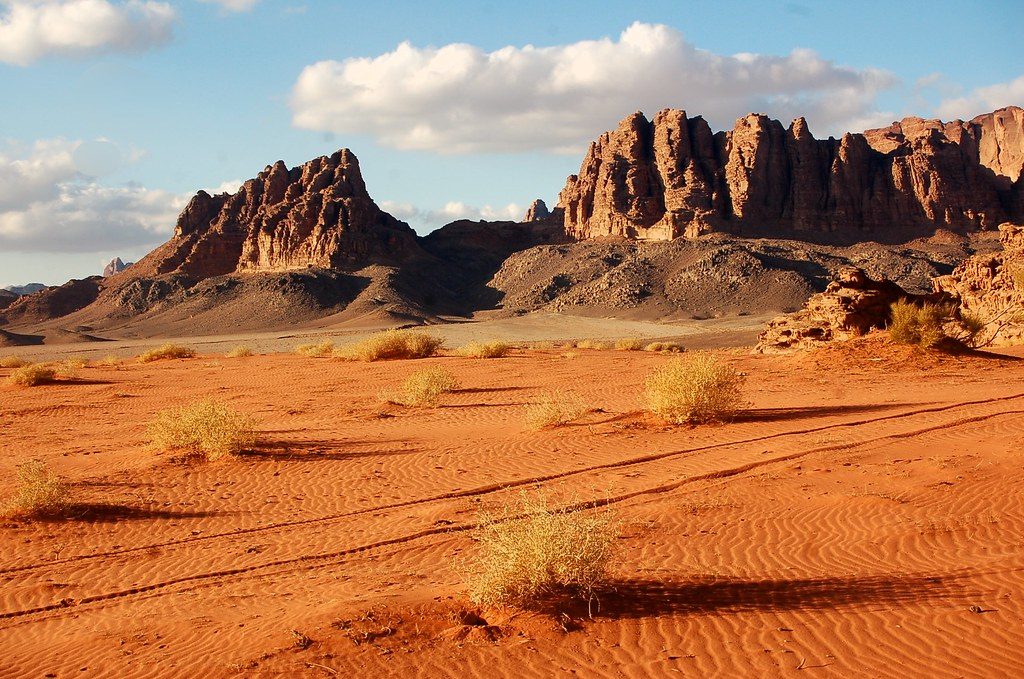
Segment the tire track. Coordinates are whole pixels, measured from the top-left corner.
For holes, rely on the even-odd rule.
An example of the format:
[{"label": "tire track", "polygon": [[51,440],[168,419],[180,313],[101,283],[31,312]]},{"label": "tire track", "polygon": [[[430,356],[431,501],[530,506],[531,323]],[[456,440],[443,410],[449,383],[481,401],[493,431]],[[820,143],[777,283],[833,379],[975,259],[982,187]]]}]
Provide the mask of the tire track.
[{"label": "tire track", "polygon": [[[329,552],[304,555],[236,568],[194,574],[125,589],[88,596],[73,601],[65,599],[53,604],[18,610],[0,612],[0,620],[8,620],[90,604],[116,600],[165,589],[185,583],[202,583],[198,587],[214,585],[211,581],[289,566],[300,566],[321,561],[336,561],[355,554],[407,543],[434,535],[462,533],[478,527],[477,521],[429,528],[407,534]],[[936,431],[956,428],[1001,417],[1023,415],[1024,410],[1010,410],[961,418],[908,432],[899,432],[861,441],[825,445],[688,477],[672,482],[644,488],[615,496],[571,503],[563,506],[558,511],[570,513],[596,507],[602,507],[620,503],[642,496],[666,493],[690,484],[733,477],[756,469],[787,462],[814,454],[849,450],[888,441],[910,438]],[[991,402],[1010,400],[1024,395],[985,400]],[[508,521],[524,518],[526,513],[507,517]],[[958,407],[953,405],[936,409],[942,411]],[[571,474],[550,475],[560,479]],[[660,454],[655,459],[662,459],[670,454]],[[411,503],[397,503],[400,508]],[[891,419],[898,416],[887,416],[879,419]],[[597,465],[598,470],[609,465]]]},{"label": "tire track", "polygon": [[482,496],[509,489],[539,484],[586,474],[597,471],[625,468],[685,455],[764,442],[792,436],[799,436],[846,428],[851,428],[926,414],[945,412],[956,409],[1024,399],[1024,392],[1013,395],[934,406],[874,417],[796,430],[792,430],[755,437],[639,456],[622,460],[579,468],[574,470],[494,483],[469,489],[349,511],[315,518],[281,522],[221,533],[215,533],[159,543],[152,543],[129,548],[76,556],[47,562],[0,569],[0,575],[23,572],[64,564],[100,558],[107,558],[151,550],[304,526],[328,523],[364,514],[404,508],[448,500]]}]

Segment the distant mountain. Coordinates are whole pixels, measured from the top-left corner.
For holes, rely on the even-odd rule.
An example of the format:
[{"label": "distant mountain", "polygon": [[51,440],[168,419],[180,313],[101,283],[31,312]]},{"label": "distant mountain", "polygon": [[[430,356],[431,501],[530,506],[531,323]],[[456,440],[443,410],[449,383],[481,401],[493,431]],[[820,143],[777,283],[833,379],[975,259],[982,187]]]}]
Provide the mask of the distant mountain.
[{"label": "distant mountain", "polygon": [[114,275],[123,271],[132,265],[132,262],[126,263],[123,262],[120,257],[117,257],[110,261],[104,268],[102,274],[103,277],[108,277]]},{"label": "distant mountain", "polygon": [[25,285],[15,286],[7,286],[1,289],[19,296],[31,294],[47,288],[49,286],[39,283],[30,283]]}]

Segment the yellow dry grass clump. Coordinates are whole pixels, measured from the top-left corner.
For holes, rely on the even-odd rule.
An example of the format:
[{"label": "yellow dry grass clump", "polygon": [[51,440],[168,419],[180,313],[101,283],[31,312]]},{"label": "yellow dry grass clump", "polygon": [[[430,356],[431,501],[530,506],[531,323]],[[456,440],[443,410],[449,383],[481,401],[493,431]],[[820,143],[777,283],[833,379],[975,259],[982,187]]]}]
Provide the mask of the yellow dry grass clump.
[{"label": "yellow dry grass clump", "polygon": [[171,359],[185,359],[195,357],[197,352],[192,348],[172,343],[167,343],[161,346],[151,349],[138,356],[139,362],[146,363],[162,360]]},{"label": "yellow dry grass clump", "polygon": [[7,378],[8,383],[13,385],[30,387],[54,382],[57,376],[57,372],[54,368],[44,364],[38,364],[30,363],[14,370]]},{"label": "yellow dry grass clump", "polygon": [[160,412],[150,426],[149,431],[153,446],[163,451],[178,451],[190,455],[200,455],[212,462],[227,456],[235,455],[253,446],[259,439],[252,418],[210,398],[190,405],[172,408]]},{"label": "yellow dry grass clump", "polygon": [[0,357],[0,368],[9,369],[14,369],[23,367],[29,364],[30,362],[23,358],[11,355],[13,356]]},{"label": "yellow dry grass clump", "polygon": [[18,517],[30,518],[59,515],[68,503],[69,488],[60,478],[52,473],[42,461],[32,460],[18,466],[16,472],[17,489],[15,495],[2,507],[2,515],[13,518]]},{"label": "yellow dry grass clump", "polygon": [[947,337],[943,329],[944,324],[951,319],[951,310],[941,305],[930,303],[925,303],[919,306],[907,300],[902,300],[892,304],[890,308],[891,317],[888,329],[890,337],[895,343],[916,345],[926,349],[934,348],[941,344]]},{"label": "yellow dry grass clump", "polygon": [[607,580],[618,532],[618,523],[610,511],[587,505],[573,512],[552,508],[545,497],[539,493],[533,496],[524,494],[517,505],[505,506],[499,513],[483,513],[476,531],[479,553],[470,568],[470,596],[478,605],[528,607],[552,596],[567,595],[593,601],[595,589]]},{"label": "yellow dry grass clump", "polygon": [[680,353],[684,351],[684,347],[678,343],[672,342],[653,342],[646,345],[643,350],[648,352],[667,353]]},{"label": "yellow dry grass clump", "polygon": [[382,360],[426,358],[435,355],[443,344],[443,340],[427,333],[395,330],[388,330],[372,336],[360,342],[341,348],[335,355],[346,360],[356,360],[369,362]]},{"label": "yellow dry grass clump", "polygon": [[624,338],[617,341],[615,345],[615,350],[626,351],[641,351],[644,347],[644,342],[638,338]]},{"label": "yellow dry grass clump", "polygon": [[433,407],[438,405],[442,394],[449,393],[459,388],[459,382],[453,373],[446,369],[438,367],[434,367],[418,371],[410,375],[403,383],[397,394],[385,394],[381,397],[389,402],[401,405],[417,407]]},{"label": "yellow dry grass clump", "polygon": [[334,350],[334,343],[330,340],[324,340],[320,342],[309,343],[298,345],[295,350],[297,354],[309,357],[326,357],[331,356]]},{"label": "yellow dry grass clump", "polygon": [[575,348],[579,349],[602,350],[606,350],[611,347],[608,343],[591,339],[584,339],[573,343]]},{"label": "yellow dry grass clump", "polygon": [[55,375],[62,379],[74,379],[78,370],[85,368],[87,364],[86,360],[79,357],[72,357],[60,362],[55,368]]},{"label": "yellow dry grass clump", "polygon": [[226,357],[231,358],[240,358],[253,356],[254,354],[253,350],[247,346],[241,345],[235,347],[226,354]]},{"label": "yellow dry grass clump", "polygon": [[538,430],[548,427],[563,425],[577,420],[589,410],[580,397],[573,393],[561,391],[552,391],[544,394],[536,401],[527,405],[525,411],[525,419],[527,427],[534,430]]},{"label": "yellow dry grass clump", "polygon": [[643,396],[647,406],[653,413],[673,423],[702,423],[727,419],[744,405],[741,388],[743,377],[732,368],[707,352],[698,352],[683,358],[676,358],[652,373],[646,380]]},{"label": "yellow dry grass clump", "polygon": [[501,341],[479,342],[474,341],[456,350],[456,354],[463,357],[474,358],[501,358],[507,356],[513,347],[509,344]]}]

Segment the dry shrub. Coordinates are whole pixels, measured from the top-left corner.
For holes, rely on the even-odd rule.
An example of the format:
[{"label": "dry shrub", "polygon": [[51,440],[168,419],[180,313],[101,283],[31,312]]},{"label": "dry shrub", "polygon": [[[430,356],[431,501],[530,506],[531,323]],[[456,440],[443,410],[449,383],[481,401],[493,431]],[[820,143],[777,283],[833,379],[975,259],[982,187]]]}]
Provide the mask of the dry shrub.
[{"label": "dry shrub", "polygon": [[9,517],[27,517],[25,518],[59,515],[68,503],[69,488],[60,478],[52,473],[42,461],[32,460],[19,465],[16,472],[17,482],[17,491],[3,508],[2,515]]},{"label": "dry shrub", "polygon": [[298,345],[295,350],[297,354],[309,357],[323,357],[332,356],[334,349],[334,345],[332,341],[328,340],[324,340],[316,343],[309,343]]},{"label": "dry shrub", "polygon": [[13,356],[0,357],[0,368],[9,369],[14,369],[23,367],[29,364],[30,362],[20,357],[11,355]]},{"label": "dry shrub", "polygon": [[55,376],[64,379],[74,379],[78,370],[85,368],[87,364],[86,360],[77,357],[73,357],[60,362],[55,368]]},{"label": "dry shrub", "polygon": [[501,341],[481,342],[474,341],[456,350],[456,354],[463,357],[472,358],[501,358],[507,356],[512,349],[512,345]]},{"label": "dry shrub", "polygon": [[642,340],[638,338],[624,338],[617,341],[615,345],[615,350],[626,351],[639,351],[644,348],[644,344]]},{"label": "dry shrub", "polygon": [[445,368],[434,367],[418,371],[409,376],[403,383],[398,394],[381,396],[387,401],[401,405],[420,407],[433,407],[438,405],[441,394],[449,393],[459,388],[459,383],[455,375]]},{"label": "dry shrub", "polygon": [[20,386],[37,386],[55,381],[58,372],[53,368],[44,364],[34,364],[30,363],[15,370],[10,374],[7,380],[9,384]]},{"label": "dry shrub", "polygon": [[95,365],[101,367],[107,367],[116,368],[121,366],[121,359],[113,355],[109,355],[97,361],[96,361]]},{"label": "dry shrub", "polygon": [[207,399],[189,405],[167,409],[159,413],[148,429],[153,445],[160,450],[182,452],[189,455],[201,455],[211,462],[227,456],[235,455],[253,446],[259,438],[251,418],[211,399]]},{"label": "dry shrub", "polygon": [[139,362],[146,363],[160,360],[171,359],[185,359],[195,357],[197,352],[192,348],[171,343],[167,343],[159,347],[151,349],[145,352],[138,357]]},{"label": "dry shrub", "polygon": [[645,382],[644,399],[648,408],[657,415],[675,424],[719,421],[727,418],[744,406],[741,392],[742,378],[733,368],[706,352],[698,352],[683,358],[675,358],[649,375]]},{"label": "dry shrub", "polygon": [[895,343],[916,345],[926,349],[935,348],[948,338],[942,328],[951,318],[951,310],[946,306],[930,303],[925,303],[919,306],[905,299],[892,304],[890,308],[891,317],[888,329],[890,337]]},{"label": "dry shrub", "polygon": [[524,494],[517,505],[505,507],[496,514],[483,513],[475,534],[480,550],[471,567],[470,597],[478,604],[484,606],[532,606],[551,596],[567,595],[593,601],[595,589],[607,580],[619,528],[611,511],[592,506],[566,511],[550,507],[545,497],[539,493],[531,496]]},{"label": "dry shrub", "polygon": [[241,345],[235,347],[226,354],[226,358],[239,358],[254,356],[254,351],[248,346]]},{"label": "dry shrub", "polygon": [[568,351],[560,354],[561,357],[567,359],[575,359],[579,357],[579,353],[572,351]]},{"label": "dry shrub", "polygon": [[653,342],[646,345],[643,350],[648,352],[665,353],[681,353],[685,350],[683,346],[674,342],[662,342]]},{"label": "dry shrub", "polygon": [[357,360],[369,362],[383,360],[425,358],[435,355],[443,344],[443,340],[426,333],[394,330],[388,330],[372,336],[360,342],[342,348],[335,354],[339,357],[348,360]]},{"label": "dry shrub", "polygon": [[605,342],[589,339],[585,339],[574,343],[575,348],[581,349],[600,350],[606,350],[610,348],[609,344]]},{"label": "dry shrub", "polygon": [[548,427],[562,425],[577,420],[589,410],[580,397],[572,393],[560,391],[554,391],[542,395],[539,400],[527,405],[525,411],[525,420],[529,429],[538,430]]},{"label": "dry shrub", "polygon": [[1024,291],[1024,265],[1016,264],[1010,270],[1010,274],[1013,280],[1015,289]]}]

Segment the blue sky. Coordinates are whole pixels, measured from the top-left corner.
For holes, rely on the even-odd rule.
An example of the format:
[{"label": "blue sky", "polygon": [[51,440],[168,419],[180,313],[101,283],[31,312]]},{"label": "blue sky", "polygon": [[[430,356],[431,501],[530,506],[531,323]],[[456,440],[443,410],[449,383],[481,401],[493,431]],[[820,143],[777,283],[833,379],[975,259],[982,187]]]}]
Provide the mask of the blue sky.
[{"label": "blue sky", "polygon": [[280,158],[292,165],[347,145],[359,158],[372,197],[423,233],[457,217],[516,217],[537,196],[553,204],[567,174],[577,171],[586,142],[632,111],[672,106],[706,116],[717,130],[753,109],[784,119],[805,113],[816,136],[880,125],[905,115],[968,117],[1008,104],[1024,105],[1024,58],[1018,49],[1024,2],[603,2],[381,2],[273,0],[0,0],[0,243],[0,285],[38,281],[50,284],[94,273],[113,255],[134,259],[168,237],[177,211],[195,190],[232,186]]}]

